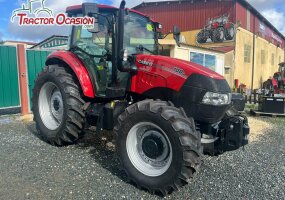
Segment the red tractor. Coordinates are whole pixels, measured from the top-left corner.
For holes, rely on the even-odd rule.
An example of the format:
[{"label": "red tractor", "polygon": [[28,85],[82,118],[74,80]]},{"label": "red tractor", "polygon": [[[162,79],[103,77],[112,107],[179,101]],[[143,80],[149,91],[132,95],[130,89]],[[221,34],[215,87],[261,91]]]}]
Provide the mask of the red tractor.
[{"label": "red tractor", "polygon": [[197,35],[197,42],[201,44],[206,43],[208,39],[210,39],[215,43],[220,43],[225,41],[223,40],[233,40],[235,35],[235,26],[233,23],[229,22],[229,16],[230,15],[226,14],[219,17],[211,19],[208,20],[207,24]]},{"label": "red tractor", "polygon": [[274,73],[273,78],[271,77],[266,81],[263,84],[263,89],[266,89],[269,94],[285,94],[285,62],[279,64],[279,68],[278,72]]},{"label": "red tractor", "polygon": [[[49,55],[46,61],[46,66],[36,79],[33,91],[33,111],[37,129],[43,140],[52,145],[59,146],[74,144],[82,137],[87,126],[96,126],[96,131],[107,130],[114,130],[116,137],[116,146],[121,163],[129,179],[135,183],[139,188],[144,188],[153,193],[160,193],[165,195],[188,183],[201,164],[201,156],[204,146],[204,152],[217,153],[237,149],[246,144],[249,129],[246,117],[241,116],[232,108],[231,93],[230,87],[224,78],[218,74],[199,65],[181,60],[158,55],[159,49],[158,41],[161,25],[143,14],[133,10],[125,8],[125,1],[123,0],[119,8],[91,3],[85,3],[79,6],[74,6],[67,8],[67,12],[70,17],[83,16],[95,17],[96,21],[93,28],[88,30],[79,25],[72,28],[69,51],[58,51]],[[180,31],[176,26],[173,31],[175,40],[179,42]]]}]

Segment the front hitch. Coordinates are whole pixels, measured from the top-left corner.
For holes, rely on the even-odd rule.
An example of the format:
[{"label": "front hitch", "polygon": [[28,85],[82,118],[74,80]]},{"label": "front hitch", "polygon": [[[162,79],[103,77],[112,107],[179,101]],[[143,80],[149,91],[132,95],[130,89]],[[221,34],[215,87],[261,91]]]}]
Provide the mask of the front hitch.
[{"label": "front hitch", "polygon": [[[212,127],[211,134],[212,139],[202,139],[202,143],[204,148],[204,152],[212,155],[219,154],[223,153],[223,152],[236,150],[245,145],[248,144],[248,138],[250,127],[249,129],[248,121],[247,117],[238,113],[238,112],[233,109],[229,109],[226,114],[222,121]],[[203,142],[203,141],[207,141],[208,142]]]}]

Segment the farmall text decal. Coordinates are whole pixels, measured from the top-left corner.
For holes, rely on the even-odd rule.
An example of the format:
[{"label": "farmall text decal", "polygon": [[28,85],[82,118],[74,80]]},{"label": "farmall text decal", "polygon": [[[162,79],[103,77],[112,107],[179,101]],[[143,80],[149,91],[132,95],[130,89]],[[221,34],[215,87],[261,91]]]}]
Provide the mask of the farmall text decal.
[{"label": "farmall text decal", "polygon": [[11,22],[14,22],[17,17],[18,19],[18,24],[21,26],[34,25],[55,25],[59,26],[66,25],[82,25],[84,29],[85,28],[93,28],[94,26],[95,18],[91,17],[69,17],[64,13],[59,13],[54,16],[52,10],[45,6],[45,1],[47,0],[27,0],[27,4],[22,4],[22,7],[13,11],[11,18]]}]

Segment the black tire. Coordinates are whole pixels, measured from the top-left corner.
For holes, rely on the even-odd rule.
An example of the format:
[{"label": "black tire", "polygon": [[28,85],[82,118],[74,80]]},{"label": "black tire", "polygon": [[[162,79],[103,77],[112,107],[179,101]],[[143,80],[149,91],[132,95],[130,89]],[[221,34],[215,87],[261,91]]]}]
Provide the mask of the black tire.
[{"label": "black tire", "polygon": [[[116,143],[119,156],[122,165],[130,181],[132,181],[137,187],[145,189],[152,193],[165,195],[188,183],[198,169],[201,163],[201,159],[200,157],[202,153],[201,142],[201,136],[195,129],[194,119],[187,117],[183,109],[179,109],[175,107],[170,103],[162,101],[145,100],[129,106],[124,113],[119,116],[117,126],[115,127],[115,131],[117,138]],[[132,163],[128,155],[127,148],[127,137],[132,127],[141,122],[150,122],[155,124],[163,130],[167,136],[171,145],[173,155],[169,168],[162,174],[158,176],[148,176],[140,172]]]},{"label": "black tire", "polygon": [[206,43],[207,39],[206,34],[205,36],[205,31],[204,30],[200,31],[197,35],[197,41],[199,44],[203,44]]},{"label": "black tire", "polygon": [[[52,65],[44,68],[35,81],[35,86],[33,90],[33,96],[32,100],[33,106],[32,110],[34,115],[34,119],[38,133],[41,139],[50,144],[56,146],[63,146],[73,144],[80,138],[83,136],[83,129],[84,125],[85,115],[83,107],[85,103],[81,97],[81,93],[77,81],[67,69],[61,66],[57,65]],[[58,128],[51,130],[44,124],[40,114],[39,107],[39,98],[41,89],[45,83],[50,82],[56,86],[60,92],[62,97],[63,107],[63,114],[62,120]]]},{"label": "black tire", "polygon": [[212,38],[213,42],[218,43],[220,43],[224,41],[224,29],[223,27],[219,27],[219,28],[213,30],[213,33]]},{"label": "black tire", "polygon": [[233,40],[235,35],[235,25],[231,23],[229,28],[227,30],[225,27],[225,39],[228,40]]}]

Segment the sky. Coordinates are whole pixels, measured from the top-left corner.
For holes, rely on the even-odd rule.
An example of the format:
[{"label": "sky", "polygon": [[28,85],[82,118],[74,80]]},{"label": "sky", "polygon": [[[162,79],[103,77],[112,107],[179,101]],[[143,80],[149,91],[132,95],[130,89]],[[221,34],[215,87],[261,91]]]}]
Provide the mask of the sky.
[{"label": "sky", "polygon": [[[22,4],[27,2],[27,0],[0,0],[0,11],[1,15],[0,20],[0,40],[16,40],[38,42],[52,35],[68,35],[69,30],[68,27],[55,27],[51,28],[50,26],[30,27],[20,27],[16,22],[12,23],[10,20],[13,10],[21,7]],[[285,35],[285,0],[248,0],[251,4],[267,18],[279,31]],[[76,5],[81,4],[84,2],[94,2],[103,4],[112,5],[118,6],[121,0],[56,0],[45,0],[45,4],[48,8],[52,9],[54,14],[60,12],[64,12],[67,7],[71,5]],[[127,7],[132,7],[137,5],[143,2],[160,1],[166,1],[164,0],[126,0],[127,4]]]}]

